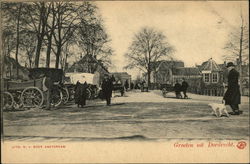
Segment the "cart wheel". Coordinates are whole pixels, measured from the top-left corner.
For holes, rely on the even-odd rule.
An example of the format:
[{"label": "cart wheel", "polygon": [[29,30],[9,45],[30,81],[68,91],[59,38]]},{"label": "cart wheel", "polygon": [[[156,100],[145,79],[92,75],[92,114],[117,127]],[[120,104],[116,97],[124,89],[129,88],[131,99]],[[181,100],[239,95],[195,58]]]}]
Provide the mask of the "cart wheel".
[{"label": "cart wheel", "polygon": [[74,99],[74,95],[75,93],[74,88],[70,88],[68,89],[69,93],[69,101],[73,101]]},{"label": "cart wheel", "polygon": [[21,102],[24,108],[25,107],[42,107],[43,101],[44,101],[44,97],[43,93],[39,88],[35,87],[29,87],[24,89],[21,95]]},{"label": "cart wheel", "polygon": [[9,92],[3,92],[3,110],[5,110],[12,109],[14,104],[14,99],[11,93]]},{"label": "cart wheel", "polygon": [[68,102],[69,98],[69,92],[67,88],[63,88],[61,89],[62,95],[62,103],[65,104]]},{"label": "cart wheel", "polygon": [[86,97],[87,99],[91,99],[91,94],[92,96],[91,91],[91,90],[92,89],[88,88],[86,90]]},{"label": "cart wheel", "polygon": [[51,90],[51,105],[55,107],[59,106],[62,102],[63,98],[63,95],[61,90],[57,88],[55,88]]}]

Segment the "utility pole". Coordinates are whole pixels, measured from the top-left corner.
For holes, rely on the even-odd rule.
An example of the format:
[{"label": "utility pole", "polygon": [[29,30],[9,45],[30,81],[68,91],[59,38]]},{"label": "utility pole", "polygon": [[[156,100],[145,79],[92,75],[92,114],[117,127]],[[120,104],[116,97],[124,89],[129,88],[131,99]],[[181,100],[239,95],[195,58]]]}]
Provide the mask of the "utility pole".
[{"label": "utility pole", "polygon": [[242,46],[243,42],[242,44],[243,40],[243,29],[244,29],[243,24],[244,22],[243,21],[242,12],[241,15],[241,27],[240,42],[239,57],[239,65],[240,79],[240,90],[242,94]]}]

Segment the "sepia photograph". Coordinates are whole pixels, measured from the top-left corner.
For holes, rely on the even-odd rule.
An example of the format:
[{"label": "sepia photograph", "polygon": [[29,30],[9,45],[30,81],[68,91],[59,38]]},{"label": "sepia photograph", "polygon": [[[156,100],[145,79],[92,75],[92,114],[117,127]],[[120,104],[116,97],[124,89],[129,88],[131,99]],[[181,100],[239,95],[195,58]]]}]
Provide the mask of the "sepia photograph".
[{"label": "sepia photograph", "polygon": [[1,26],[1,49],[1,125],[2,163],[149,163],[185,163],[236,162],[249,163],[249,21],[249,1],[241,1],[51,1],[2,1],[0,14]]}]

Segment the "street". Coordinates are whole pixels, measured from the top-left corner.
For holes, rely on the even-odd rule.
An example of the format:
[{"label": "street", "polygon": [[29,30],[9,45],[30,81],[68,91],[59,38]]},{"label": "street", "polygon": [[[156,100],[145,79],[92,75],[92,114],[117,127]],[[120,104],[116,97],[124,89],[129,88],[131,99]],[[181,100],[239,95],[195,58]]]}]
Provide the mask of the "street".
[{"label": "street", "polygon": [[[73,103],[50,110],[33,109],[22,111],[13,111],[3,112],[4,134],[6,140],[33,141],[70,141],[93,140],[124,139],[148,140],[155,139],[238,139],[247,139],[249,132],[249,104],[248,97],[242,97],[241,111],[243,109],[243,114],[239,116],[222,117],[218,118],[211,114],[212,110],[207,104],[212,102],[221,103],[222,97],[217,97],[189,94],[190,99],[175,99],[173,93],[168,93],[168,98],[163,98],[160,90],[155,90],[149,92],[131,91],[126,93],[124,97],[112,96],[112,106],[106,106],[105,101],[99,100],[95,100],[87,101],[87,106],[83,108],[78,108]],[[228,108],[228,113],[232,110]]]}]

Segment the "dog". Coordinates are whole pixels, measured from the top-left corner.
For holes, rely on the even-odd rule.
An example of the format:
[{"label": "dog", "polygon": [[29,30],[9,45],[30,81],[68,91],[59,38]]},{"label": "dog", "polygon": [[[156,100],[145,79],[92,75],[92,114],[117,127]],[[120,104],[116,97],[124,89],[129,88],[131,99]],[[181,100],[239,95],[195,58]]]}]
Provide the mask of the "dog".
[{"label": "dog", "polygon": [[213,110],[212,114],[215,114],[217,118],[218,117],[221,117],[224,112],[228,118],[229,116],[229,115],[227,111],[226,107],[224,103],[220,104],[216,103],[211,103],[207,105],[210,106]]}]

